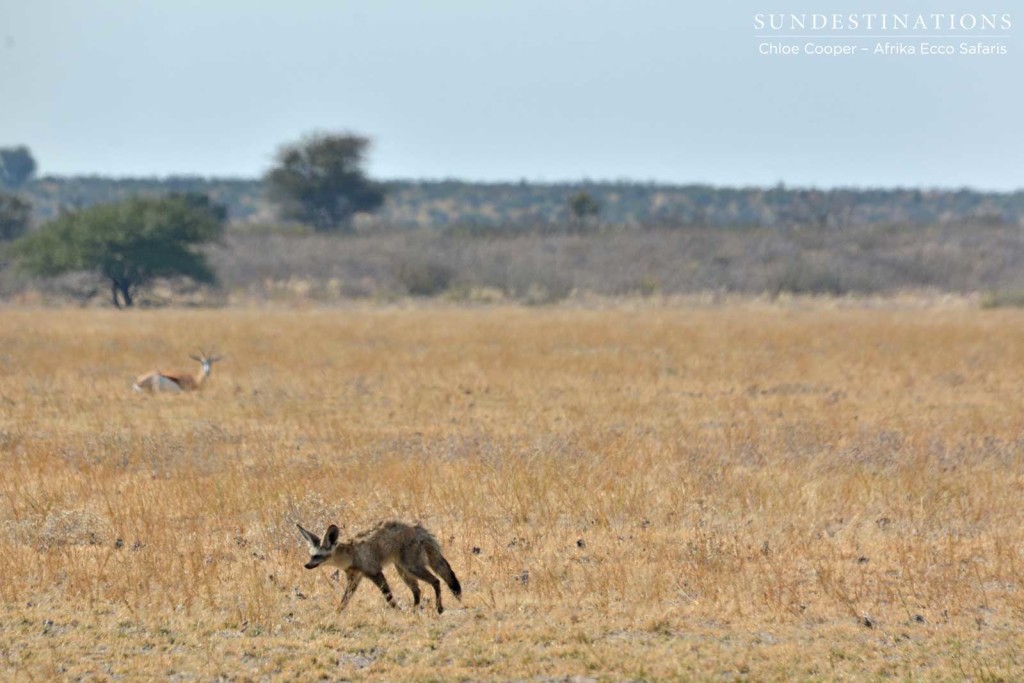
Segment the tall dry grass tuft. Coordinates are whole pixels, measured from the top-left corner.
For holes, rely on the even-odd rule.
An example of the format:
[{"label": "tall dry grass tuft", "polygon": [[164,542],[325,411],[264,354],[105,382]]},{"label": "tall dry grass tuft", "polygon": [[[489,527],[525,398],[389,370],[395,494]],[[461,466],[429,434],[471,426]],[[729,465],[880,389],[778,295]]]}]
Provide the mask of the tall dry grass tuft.
[{"label": "tall dry grass tuft", "polygon": [[[628,678],[1012,677],[1021,670],[1022,416],[1023,318],[1013,311],[928,310],[876,311],[742,305],[719,310],[395,309],[334,312],[174,311],[148,312],[0,311],[0,529],[0,656],[14,677],[496,679],[581,675]],[[429,612],[388,612],[372,586],[363,587],[343,617],[336,610],[341,589],[328,572],[307,572],[295,521],[316,529],[334,521],[351,534],[383,516],[419,520],[435,531],[465,588],[465,601],[438,619]],[[206,343],[228,353],[200,393],[144,397],[129,391],[133,375],[153,367],[188,366],[187,352]],[[408,608],[406,588],[391,574],[397,597]]]}]

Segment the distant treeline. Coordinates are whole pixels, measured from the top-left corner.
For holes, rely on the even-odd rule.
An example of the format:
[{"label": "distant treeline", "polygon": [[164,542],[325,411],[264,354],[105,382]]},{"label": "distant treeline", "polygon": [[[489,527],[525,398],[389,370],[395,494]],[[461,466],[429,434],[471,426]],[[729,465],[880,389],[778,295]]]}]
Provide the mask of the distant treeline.
[{"label": "distant treeline", "polygon": [[[482,229],[490,226],[555,225],[570,220],[567,198],[584,191],[600,204],[599,224],[663,227],[695,225],[726,226],[797,226],[836,227],[887,223],[932,224],[968,221],[992,224],[1024,224],[1024,190],[1011,193],[989,193],[967,190],[873,189],[816,190],[779,185],[771,188],[729,188],[704,185],[672,185],[625,182],[537,183],[525,182],[496,183],[396,180],[383,182],[388,197],[383,208],[366,221],[401,228],[469,226]],[[276,219],[259,180],[188,177],[117,179],[94,176],[75,177],[43,177],[25,184],[19,193],[32,202],[35,222],[43,222],[62,211],[139,195],[149,196],[175,192],[200,192],[227,207],[232,223],[273,223]]]}]

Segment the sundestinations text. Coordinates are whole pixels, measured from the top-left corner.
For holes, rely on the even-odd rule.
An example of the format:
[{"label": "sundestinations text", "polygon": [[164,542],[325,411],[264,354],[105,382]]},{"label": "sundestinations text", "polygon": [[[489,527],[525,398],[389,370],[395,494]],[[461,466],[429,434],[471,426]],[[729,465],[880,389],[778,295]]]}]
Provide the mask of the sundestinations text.
[{"label": "sundestinations text", "polygon": [[761,31],[853,31],[859,30],[882,31],[1009,31],[1012,27],[1012,16],[1008,13],[789,13],[758,13],[753,16],[754,30]]}]

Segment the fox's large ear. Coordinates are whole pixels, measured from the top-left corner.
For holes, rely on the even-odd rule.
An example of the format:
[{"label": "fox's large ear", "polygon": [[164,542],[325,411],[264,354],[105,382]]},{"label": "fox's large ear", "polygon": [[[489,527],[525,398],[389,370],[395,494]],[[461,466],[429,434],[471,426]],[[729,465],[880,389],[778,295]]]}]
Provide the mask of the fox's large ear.
[{"label": "fox's large ear", "polygon": [[327,529],[324,540],[328,547],[332,547],[337,544],[340,534],[339,528],[336,525],[332,524]]},{"label": "fox's large ear", "polygon": [[317,550],[320,546],[320,540],[318,537],[302,527],[302,526],[297,524],[298,529],[312,550]]}]

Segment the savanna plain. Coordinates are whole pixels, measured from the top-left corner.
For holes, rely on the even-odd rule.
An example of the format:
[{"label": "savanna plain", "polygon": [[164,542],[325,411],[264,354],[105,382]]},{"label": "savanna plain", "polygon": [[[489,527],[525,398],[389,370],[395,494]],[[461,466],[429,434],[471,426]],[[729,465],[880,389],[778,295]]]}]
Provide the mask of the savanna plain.
[{"label": "savanna plain", "polygon": [[[1024,312],[955,305],[838,307],[824,302],[744,302],[713,305],[502,306],[392,305],[306,310],[158,310],[0,309],[0,678],[7,680],[565,680],[1018,680],[1024,673],[1024,504]],[[347,536],[387,517],[421,522],[436,534],[464,589],[461,603],[446,593],[444,615],[435,614],[429,589],[419,611],[392,568],[385,571],[402,609],[390,610],[374,586],[365,581],[344,613],[337,611],[343,586],[328,569],[305,570],[308,553],[295,523],[320,533],[333,521]],[[198,394],[147,396],[131,391],[132,377],[152,369],[198,369],[187,357],[201,346],[226,355]]]}]

